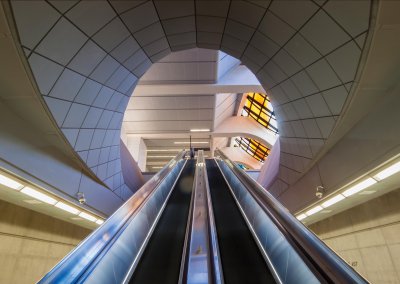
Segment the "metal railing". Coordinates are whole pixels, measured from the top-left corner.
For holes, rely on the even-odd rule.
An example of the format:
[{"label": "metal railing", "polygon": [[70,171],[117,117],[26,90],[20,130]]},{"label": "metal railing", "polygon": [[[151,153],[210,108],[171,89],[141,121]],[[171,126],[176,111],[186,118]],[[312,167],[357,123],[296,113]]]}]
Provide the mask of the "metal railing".
[{"label": "metal railing", "polygon": [[219,284],[223,283],[223,278],[215,225],[208,185],[207,173],[205,163],[203,151],[199,149],[196,167],[194,186],[194,191],[193,210],[191,216],[191,227],[188,253],[187,258],[187,273],[185,278],[185,282],[194,284],[207,283],[212,283]]},{"label": "metal railing", "polygon": [[[276,269],[282,283],[315,283],[306,268],[322,283],[369,283],[327,246],[313,233],[309,230],[299,221],[278,201],[260,185],[256,182],[232,162],[221,151],[216,150],[217,163],[220,167],[228,183],[233,190],[236,191],[237,199],[242,201],[242,209],[247,211],[247,217],[253,225],[253,230],[257,235],[269,258],[275,269]],[[294,249],[290,250],[288,243]],[[284,266],[287,271],[281,271]],[[301,262],[297,262],[298,258],[301,258]],[[294,278],[287,273],[294,274]],[[279,232],[274,230],[275,227]]]},{"label": "metal railing", "polygon": [[[138,241],[145,242],[148,231],[152,229],[152,223],[156,222],[158,212],[160,211],[168,198],[172,185],[177,179],[184,165],[184,159],[185,151],[182,151],[159,172],[154,176],[112,215],[107,219],[105,223],[98,228],[91,234],[37,283],[74,283],[86,281],[89,276],[96,270],[101,276],[105,280],[110,278],[115,279],[115,274],[122,279],[126,276],[128,270],[124,271],[122,270],[130,267],[139,253],[141,247],[128,247],[131,252],[128,257],[124,259],[124,265],[119,264],[118,269],[114,269],[115,261],[111,261],[109,257],[122,258],[125,254],[119,255],[114,254],[122,246],[126,256],[127,249],[123,244],[123,238],[127,236],[126,231],[131,232],[131,239]],[[108,269],[95,269],[107,262]],[[144,231],[134,231],[140,227]],[[135,237],[132,237],[132,228],[134,233]]]}]

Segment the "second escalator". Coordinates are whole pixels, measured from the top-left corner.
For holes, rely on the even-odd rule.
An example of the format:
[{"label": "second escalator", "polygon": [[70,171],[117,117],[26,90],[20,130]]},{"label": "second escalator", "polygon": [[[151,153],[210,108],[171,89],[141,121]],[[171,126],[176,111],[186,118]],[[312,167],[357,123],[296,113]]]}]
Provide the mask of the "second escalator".
[{"label": "second escalator", "polygon": [[130,281],[130,283],[178,283],[181,261],[184,245],[186,228],[189,212],[190,203],[192,192],[195,167],[195,160],[188,160],[173,190],[165,208],[160,218]]},{"label": "second escalator", "polygon": [[220,253],[225,283],[231,284],[252,283],[276,283],[240,211],[223,176],[214,160],[208,159],[206,162],[207,172],[216,226]]}]

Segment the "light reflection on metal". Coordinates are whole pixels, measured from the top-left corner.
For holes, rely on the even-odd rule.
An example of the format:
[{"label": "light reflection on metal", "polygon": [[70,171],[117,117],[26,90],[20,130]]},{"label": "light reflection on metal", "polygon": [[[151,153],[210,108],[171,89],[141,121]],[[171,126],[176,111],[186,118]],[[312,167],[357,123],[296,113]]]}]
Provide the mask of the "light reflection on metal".
[{"label": "light reflection on metal", "polygon": [[195,187],[192,217],[191,232],[191,236],[189,248],[187,278],[186,276],[187,283],[199,284],[212,283],[223,283],[216,236],[214,222],[212,212],[209,207],[211,203],[208,197],[208,183],[204,157],[204,152],[199,149],[195,177]]}]

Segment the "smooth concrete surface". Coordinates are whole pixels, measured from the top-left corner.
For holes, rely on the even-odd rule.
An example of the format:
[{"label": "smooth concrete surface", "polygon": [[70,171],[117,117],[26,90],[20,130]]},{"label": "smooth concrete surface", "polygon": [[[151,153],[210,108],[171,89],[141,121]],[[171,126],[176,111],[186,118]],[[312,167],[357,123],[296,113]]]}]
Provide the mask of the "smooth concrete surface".
[{"label": "smooth concrete surface", "polygon": [[82,240],[90,233],[90,230],[23,208],[0,200],[0,283],[16,283],[20,284],[36,282],[55,265]]},{"label": "smooth concrete surface", "polygon": [[378,284],[393,283],[400,283],[400,208],[399,204],[400,196],[400,189],[396,190],[365,203],[314,224],[310,225],[310,229],[316,233],[323,241],[335,251],[370,282]]}]

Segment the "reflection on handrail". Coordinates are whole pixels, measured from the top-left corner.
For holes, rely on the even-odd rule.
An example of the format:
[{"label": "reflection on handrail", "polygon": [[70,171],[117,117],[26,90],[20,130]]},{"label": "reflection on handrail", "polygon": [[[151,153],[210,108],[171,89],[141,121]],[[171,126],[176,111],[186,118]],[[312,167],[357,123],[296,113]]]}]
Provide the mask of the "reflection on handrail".
[{"label": "reflection on handrail", "polygon": [[160,171],[155,175],[143,186],[112,215],[108,218],[106,222],[98,228],[91,234],[77,247],[71,252],[48,273],[37,283],[72,283],[76,282],[104,251],[112,241],[116,239],[133,215],[137,213],[142,206],[149,197],[168,175],[185,155],[185,151],[182,151],[173,159]]},{"label": "reflection on handrail", "polygon": [[240,182],[257,202],[263,210],[281,231],[285,237],[294,247],[303,260],[316,275],[321,282],[336,283],[369,283],[354,270],[342,259],[328,247],[314,234],[310,231],[300,222],[281,204],[268,192],[225,156],[220,150],[216,150],[215,155],[221,159],[224,163],[233,173]]},{"label": "reflection on handrail", "polygon": [[190,238],[188,258],[188,265],[185,283],[199,284],[206,283],[212,283],[219,284],[223,283],[223,279],[215,226],[209,193],[208,183],[204,157],[204,152],[199,149],[196,169],[194,187],[194,196]]}]

